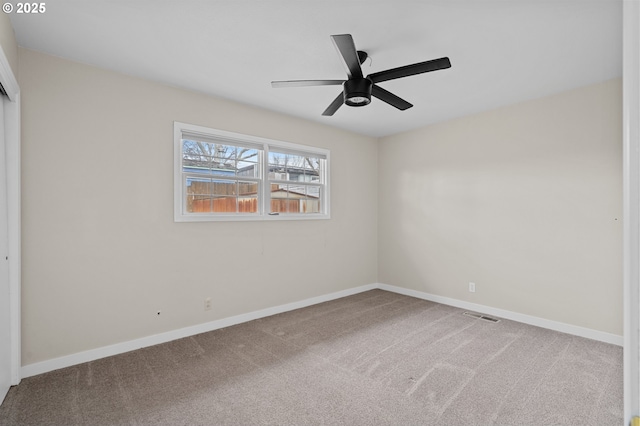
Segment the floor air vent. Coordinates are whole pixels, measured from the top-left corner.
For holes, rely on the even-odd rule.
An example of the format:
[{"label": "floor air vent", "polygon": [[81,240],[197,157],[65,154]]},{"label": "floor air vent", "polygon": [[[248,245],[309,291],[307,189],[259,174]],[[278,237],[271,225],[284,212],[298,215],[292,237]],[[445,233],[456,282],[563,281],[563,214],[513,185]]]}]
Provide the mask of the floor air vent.
[{"label": "floor air vent", "polygon": [[473,312],[466,311],[462,314],[487,321],[496,323],[500,321],[501,320],[492,317],[477,313]]}]

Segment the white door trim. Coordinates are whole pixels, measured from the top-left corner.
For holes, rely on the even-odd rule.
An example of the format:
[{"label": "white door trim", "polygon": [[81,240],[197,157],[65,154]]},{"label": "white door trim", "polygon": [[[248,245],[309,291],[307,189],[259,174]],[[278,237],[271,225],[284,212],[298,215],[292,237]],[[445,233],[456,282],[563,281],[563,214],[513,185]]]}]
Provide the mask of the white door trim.
[{"label": "white door trim", "polygon": [[20,382],[21,358],[21,197],[20,120],[20,89],[16,78],[4,52],[0,45],[0,82],[5,90],[10,101],[5,103],[4,111],[7,177],[8,231],[9,280],[10,302],[11,340],[11,384],[15,385]]},{"label": "white door trim", "polygon": [[627,0],[623,4],[623,214],[624,224],[623,230],[624,328],[624,424],[630,424],[632,417],[640,415],[640,2]]}]

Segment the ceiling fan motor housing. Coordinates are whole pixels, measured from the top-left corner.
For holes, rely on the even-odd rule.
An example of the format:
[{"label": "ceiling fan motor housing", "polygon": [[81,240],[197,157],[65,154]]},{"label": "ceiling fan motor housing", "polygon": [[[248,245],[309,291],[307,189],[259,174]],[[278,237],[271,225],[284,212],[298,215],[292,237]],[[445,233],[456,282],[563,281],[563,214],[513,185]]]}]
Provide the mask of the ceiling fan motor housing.
[{"label": "ceiling fan motor housing", "polygon": [[345,81],[343,85],[344,99],[344,104],[351,106],[363,106],[369,104],[371,100],[372,89],[373,85],[372,81],[367,78],[353,78]]}]

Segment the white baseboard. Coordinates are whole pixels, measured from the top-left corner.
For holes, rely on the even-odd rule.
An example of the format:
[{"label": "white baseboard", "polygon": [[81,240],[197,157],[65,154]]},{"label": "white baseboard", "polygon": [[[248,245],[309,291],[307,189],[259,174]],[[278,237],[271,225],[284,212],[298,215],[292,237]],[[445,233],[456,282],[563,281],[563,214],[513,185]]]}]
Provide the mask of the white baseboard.
[{"label": "white baseboard", "polygon": [[24,378],[95,360],[203,333],[293,310],[298,309],[375,289],[379,289],[427,300],[540,327],[616,345],[623,346],[623,337],[616,335],[527,315],[418,291],[385,284],[370,284],[273,307],[197,325],[98,348],[27,365],[21,367],[21,377]]},{"label": "white baseboard", "polygon": [[21,377],[24,378],[83,363],[171,341],[190,336],[223,328],[293,310],[302,308],[352,295],[377,288],[377,284],[370,284],[307,299],[243,314],[193,326],[154,335],[85,351],[23,366],[21,370]]},{"label": "white baseboard", "polygon": [[613,334],[568,324],[510,311],[436,295],[415,290],[379,283],[376,288],[388,291],[456,307],[467,310],[490,315],[527,324],[577,336],[599,341],[620,346],[623,346],[624,340],[623,336]]}]

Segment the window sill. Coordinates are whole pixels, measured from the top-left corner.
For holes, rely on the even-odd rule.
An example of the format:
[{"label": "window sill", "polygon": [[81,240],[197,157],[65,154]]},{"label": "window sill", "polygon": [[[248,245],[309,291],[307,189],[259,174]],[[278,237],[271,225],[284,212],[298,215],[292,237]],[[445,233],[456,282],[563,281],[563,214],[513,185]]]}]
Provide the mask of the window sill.
[{"label": "window sill", "polygon": [[185,215],[180,214],[174,217],[174,222],[232,222],[236,221],[240,222],[251,221],[280,221],[303,220],[325,220],[330,219],[330,215],[324,214],[299,214],[265,215],[212,215],[201,214]]}]

